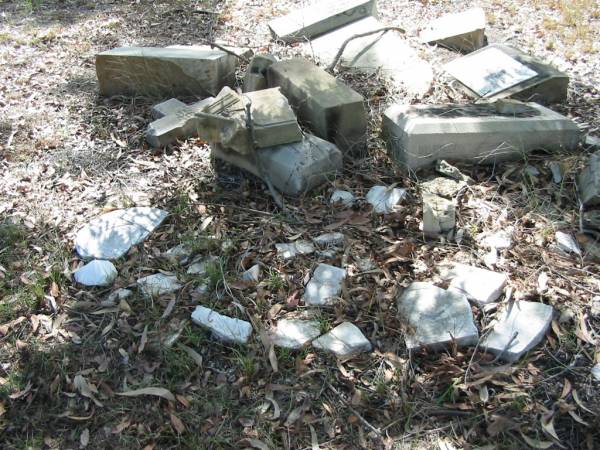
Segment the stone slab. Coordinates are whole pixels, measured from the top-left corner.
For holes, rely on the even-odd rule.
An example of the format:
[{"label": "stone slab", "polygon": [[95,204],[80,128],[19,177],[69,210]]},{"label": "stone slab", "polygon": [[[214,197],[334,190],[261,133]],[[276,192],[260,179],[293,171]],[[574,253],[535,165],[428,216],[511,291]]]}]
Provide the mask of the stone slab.
[{"label": "stone slab", "polygon": [[291,43],[306,40],[332,31],[346,24],[368,16],[377,14],[375,0],[319,0],[304,8],[295,10],[288,14],[270,21],[268,25],[274,38],[287,43]]},{"label": "stone slab", "polygon": [[516,362],[521,356],[541,342],[552,321],[553,310],[551,306],[536,302],[516,301],[501,313],[497,323],[493,328],[489,335],[482,340],[481,347],[485,350],[496,355],[502,354],[501,359],[510,362]]},{"label": "stone slab", "polygon": [[441,270],[443,278],[451,280],[448,290],[452,290],[465,295],[467,299],[481,306],[496,301],[500,296],[508,281],[508,276],[504,273],[493,272],[489,270],[463,264],[455,263],[446,270]]},{"label": "stone slab", "polygon": [[435,350],[441,350],[454,341],[459,346],[475,345],[478,340],[478,332],[473,320],[472,311],[467,299],[464,295],[442,289],[430,283],[422,282],[414,282],[401,293],[398,299],[399,320],[404,320],[412,329],[405,337],[406,345],[409,350],[413,350],[425,347]]},{"label": "stone slab", "polygon": [[270,335],[274,345],[285,348],[294,349],[299,349],[309,343],[320,335],[320,325],[318,321],[314,321],[297,319],[282,319],[277,322],[275,330]]},{"label": "stone slab", "polygon": [[600,205],[600,150],[591,155],[586,165],[578,177],[578,187],[581,204],[585,207],[595,207]]},{"label": "stone slab", "polygon": [[252,326],[249,322],[234,318],[228,317],[208,308],[201,306],[197,306],[191,317],[194,323],[211,331],[214,338],[225,342],[243,344],[247,343],[252,333]]},{"label": "stone slab", "polygon": [[151,108],[151,114],[154,119],[159,119],[165,116],[174,114],[180,110],[188,106],[184,103],[174,98],[170,99],[162,102],[155,105]]},{"label": "stone slab", "polygon": [[180,289],[183,285],[179,282],[177,277],[158,273],[141,278],[137,280],[138,288],[142,294],[148,297],[156,297],[168,294],[173,293]]},{"label": "stone slab", "polygon": [[313,347],[330,352],[339,357],[346,357],[365,352],[371,351],[372,345],[357,326],[349,322],[344,322],[332,330],[312,342]]},{"label": "stone slab", "polygon": [[326,264],[319,264],[315,270],[312,277],[306,286],[303,298],[306,306],[332,306],[336,302],[342,291],[342,286],[347,274],[345,269],[340,268]]},{"label": "stone slab", "polygon": [[476,98],[485,98],[491,100],[505,98],[513,98],[525,101],[549,104],[566,101],[569,79],[567,75],[537,58],[524,53],[517,49],[503,44],[492,44],[444,65],[444,70],[456,79],[464,89],[466,93]]},{"label": "stone slab", "polygon": [[423,232],[425,236],[434,237],[448,233],[455,228],[456,218],[456,209],[454,201],[424,191],[422,195],[423,203]]},{"label": "stone slab", "polygon": [[112,284],[116,278],[118,273],[114,265],[110,261],[102,260],[93,260],[82,267],[76,270],[73,274],[76,282],[86,286],[107,286]]},{"label": "stone slab", "polygon": [[295,58],[272,64],[267,70],[268,85],[272,87],[278,86],[287,98],[297,114],[298,120],[313,132],[316,136],[334,143],[344,152],[360,154],[366,150],[366,139],[367,117],[362,96],[311,62],[301,58]]},{"label": "stone slab", "polygon": [[402,166],[410,170],[416,170],[430,165],[440,159],[478,164],[490,164],[501,161],[519,159],[533,150],[542,149],[549,151],[556,151],[564,149],[572,150],[576,148],[580,139],[580,130],[572,120],[536,103],[527,103],[526,111],[519,114],[500,114],[494,104],[442,105],[395,105],[386,110],[383,117],[382,131],[390,156]]},{"label": "stone slab", "polygon": [[484,10],[481,8],[472,8],[462,12],[447,14],[440,17],[430,22],[421,32],[419,37],[422,42],[432,44],[437,44],[453,50],[468,53],[479,49],[485,45],[485,31],[486,23]]},{"label": "stone slab", "polygon": [[208,50],[193,48],[121,47],[96,54],[96,69],[101,95],[107,96],[122,95],[144,95],[160,97],[191,96],[208,97],[216,94],[225,86],[232,86],[235,81],[235,72],[238,61],[236,57],[220,50]]}]

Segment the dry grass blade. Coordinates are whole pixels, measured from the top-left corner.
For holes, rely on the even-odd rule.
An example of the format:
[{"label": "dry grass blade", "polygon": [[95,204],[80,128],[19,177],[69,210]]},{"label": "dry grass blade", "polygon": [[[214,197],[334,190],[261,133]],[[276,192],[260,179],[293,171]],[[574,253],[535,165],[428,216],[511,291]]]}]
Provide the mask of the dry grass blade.
[{"label": "dry grass blade", "polygon": [[135,397],[148,395],[153,396],[157,396],[173,402],[175,401],[174,395],[168,390],[164,388],[158,387],[148,387],[135,390],[117,393],[115,394],[122,396],[131,397]]}]

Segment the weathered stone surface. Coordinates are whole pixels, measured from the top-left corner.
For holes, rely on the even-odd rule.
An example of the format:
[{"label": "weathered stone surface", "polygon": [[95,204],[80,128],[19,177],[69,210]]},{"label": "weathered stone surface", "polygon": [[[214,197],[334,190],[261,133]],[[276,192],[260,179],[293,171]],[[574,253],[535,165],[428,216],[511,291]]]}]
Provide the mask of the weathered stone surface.
[{"label": "weathered stone surface", "polygon": [[388,214],[394,211],[399,203],[407,196],[406,190],[401,188],[389,188],[385,186],[373,186],[367,194],[366,198],[367,202],[373,206],[373,211],[380,214]]},{"label": "weathered stone surface", "polygon": [[307,306],[332,306],[337,300],[342,290],[342,284],[346,277],[346,270],[326,264],[319,264],[315,270],[311,279],[306,286],[305,292],[303,297],[304,301]]},{"label": "weathered stone surface", "polygon": [[361,153],[366,149],[366,133],[367,117],[362,96],[326,72],[309,61],[299,58],[276,62],[267,69],[267,77],[269,86],[279,86],[282,92],[288,99],[298,116],[299,121],[309,128],[316,136],[334,143],[344,152]]},{"label": "weathered stone surface", "polygon": [[326,233],[318,236],[313,239],[314,243],[321,247],[334,246],[342,246],[345,241],[345,234],[338,232],[333,232],[331,233]]},{"label": "weathered stone surface", "polygon": [[600,363],[598,363],[594,365],[591,370],[591,374],[595,380],[596,382],[600,382]]},{"label": "weathered stone surface", "polygon": [[156,297],[176,292],[178,290],[182,287],[176,276],[171,276],[160,273],[141,278],[137,280],[138,288],[143,295],[150,297]]},{"label": "weathered stone surface", "polygon": [[207,275],[208,271],[209,271],[211,266],[213,267],[219,264],[219,258],[215,256],[209,257],[196,262],[190,265],[186,274],[197,275],[201,277]]},{"label": "weathered stone surface", "polygon": [[455,205],[453,200],[449,200],[445,198],[425,192],[422,193],[423,202],[423,232],[426,236],[435,237],[449,232],[453,230],[455,226]]},{"label": "weathered stone surface", "polygon": [[443,69],[459,81],[460,86],[464,88],[467,94],[492,100],[510,97],[524,101],[548,104],[561,102],[566,100],[569,77],[564,73],[538,59],[509,46],[498,44],[493,44],[446,64]]},{"label": "weathered stone surface", "polygon": [[351,207],[355,204],[356,200],[355,196],[351,192],[342,190],[335,190],[332,194],[330,199],[330,203],[335,204],[340,204],[346,207]]},{"label": "weathered stone surface", "polygon": [[494,272],[489,270],[457,263],[447,268],[442,268],[441,275],[446,279],[451,280],[448,290],[452,290],[465,295],[467,299],[479,305],[484,305],[496,301],[500,296],[508,281],[508,276],[503,273]]},{"label": "weathered stone surface", "polygon": [[600,205],[600,150],[591,155],[585,167],[578,177],[578,184],[580,199],[584,207],[592,207]]},{"label": "weathered stone surface", "polygon": [[[433,78],[433,71],[431,65],[426,61],[419,57],[417,50],[397,31],[389,31],[385,33],[377,33],[351,40],[346,46],[338,64],[345,68],[370,75],[377,73],[396,86],[405,89],[410,95],[421,96],[429,91]],[[330,65],[334,60],[345,41],[353,36],[384,28],[387,26],[373,17],[366,17],[316,39],[305,45],[306,53],[319,59],[323,64]]]},{"label": "weathered stone surface", "polygon": [[211,331],[214,338],[226,342],[243,344],[247,343],[252,333],[252,326],[249,322],[234,318],[228,317],[208,308],[201,306],[197,306],[191,317],[194,323]]},{"label": "weathered stone surface", "polygon": [[589,149],[594,150],[599,150],[600,148],[600,137],[592,135],[587,134],[584,139],[584,146]]},{"label": "weathered stone surface", "polygon": [[455,50],[467,53],[479,49],[485,45],[485,14],[482,8],[474,8],[458,13],[447,14],[430,22],[426,28],[420,32],[420,41],[431,44],[437,44]]},{"label": "weathered stone surface", "polygon": [[478,332],[475,326],[470,306],[467,299],[464,295],[439,288],[430,283],[420,282],[414,282],[398,297],[398,304],[399,318],[406,321],[413,330],[405,336],[406,346],[410,351],[422,347],[427,347],[433,350],[439,350],[454,341],[457,345],[462,346],[475,345],[478,340]]},{"label": "weathered stone surface", "polygon": [[372,347],[370,343],[358,327],[349,322],[344,322],[332,330],[312,342],[313,347],[330,352],[339,357],[345,357],[354,355],[359,353],[371,351]]},{"label": "weathered stone surface", "polygon": [[195,48],[122,47],[96,54],[96,70],[101,94],[106,96],[119,95],[143,95],[160,96],[197,95],[202,98],[217,94],[223,86],[234,84],[237,58],[220,50],[203,50]]},{"label": "weathered stone surface", "polygon": [[115,304],[120,301],[125,300],[133,295],[133,293],[130,289],[119,288],[111,293],[108,297],[106,302]]},{"label": "weathered stone surface", "polygon": [[184,103],[174,98],[170,99],[162,102],[155,105],[151,108],[151,114],[154,119],[159,119],[165,116],[174,114],[180,110],[188,106]]},{"label": "weathered stone surface", "polygon": [[285,348],[296,349],[301,348],[320,335],[320,325],[318,321],[314,321],[297,319],[283,319],[278,320],[276,329],[272,332],[270,336],[276,346]]},{"label": "weathered stone surface", "polygon": [[512,234],[515,228],[511,227],[507,227],[507,229],[500,230],[496,232],[492,233],[483,233],[477,236],[477,239],[481,245],[487,248],[494,249],[509,249],[512,245]]},{"label": "weathered stone surface", "polygon": [[260,281],[261,273],[261,267],[259,264],[255,264],[247,270],[242,274],[242,279],[245,281],[258,282]]},{"label": "weathered stone surface", "polygon": [[600,231],[600,210],[591,210],[589,211],[584,211],[582,216],[583,228],[585,230]]},{"label": "weathered stone surface", "polygon": [[464,174],[456,167],[442,159],[436,161],[436,165],[435,168],[436,172],[457,181],[462,182],[469,184],[473,183],[473,180],[468,176]]},{"label": "weathered stone surface", "polygon": [[489,334],[481,341],[481,348],[495,355],[501,354],[501,359],[510,362],[515,362],[525,353],[540,343],[552,321],[553,307],[536,302],[516,301],[501,313],[497,323]]},{"label": "weathered stone surface", "polygon": [[527,103],[528,112],[517,115],[501,115],[492,104],[448,105],[421,105],[417,106],[397,105],[390,107],[385,113],[383,119],[383,135],[392,158],[401,165],[413,170],[427,166],[439,159],[484,164],[519,158],[535,149],[544,149],[548,151],[557,151],[563,149],[573,150],[579,144],[580,132],[575,123],[562,115],[535,103]]},{"label": "weathered stone surface", "polygon": [[376,15],[376,0],[322,0],[313,3],[307,7],[293,11],[287,15],[272,20],[268,25],[274,38],[289,43],[306,40],[332,31],[344,25],[370,15]]},{"label": "weathered stone surface", "polygon": [[441,177],[437,177],[433,179],[422,183],[421,184],[421,190],[428,193],[450,199],[454,198],[458,194],[460,190],[466,186],[466,182],[458,182],[452,179]]},{"label": "weathered stone surface", "polygon": [[119,258],[128,252],[131,246],[138,244],[147,238],[162,222],[169,213],[161,209],[146,207],[135,207],[110,212],[102,215],[95,219],[79,230],[75,238],[75,248],[80,257],[85,259],[90,258],[113,260]]},{"label": "weathered stone surface", "polygon": [[[331,179],[343,168],[343,157],[341,152],[334,144],[306,133],[302,141],[257,150],[257,155],[265,171],[274,187],[284,194],[296,196],[305,193]],[[244,169],[259,177],[262,177],[255,161],[250,155],[242,155],[238,153],[226,150],[218,144],[211,145],[213,156]]]},{"label": "weathered stone surface", "polygon": [[245,75],[243,87],[243,92],[250,92],[265,89],[269,86],[267,84],[266,71],[269,66],[278,61],[273,55],[267,54],[259,54],[253,58],[248,67]]},{"label": "weathered stone surface", "polygon": [[561,251],[567,254],[571,254],[572,253],[581,256],[582,254],[580,246],[572,235],[561,231],[556,231],[555,236],[556,244]]},{"label": "weathered stone surface", "polygon": [[298,255],[304,255],[313,253],[315,250],[314,246],[311,242],[304,240],[300,240],[290,243],[284,243],[276,244],[277,254],[284,259],[289,259],[294,257]]},{"label": "weathered stone surface", "polygon": [[107,286],[113,283],[118,274],[116,268],[110,261],[102,260],[93,260],[88,263],[74,272],[74,277],[77,282],[86,286]]}]

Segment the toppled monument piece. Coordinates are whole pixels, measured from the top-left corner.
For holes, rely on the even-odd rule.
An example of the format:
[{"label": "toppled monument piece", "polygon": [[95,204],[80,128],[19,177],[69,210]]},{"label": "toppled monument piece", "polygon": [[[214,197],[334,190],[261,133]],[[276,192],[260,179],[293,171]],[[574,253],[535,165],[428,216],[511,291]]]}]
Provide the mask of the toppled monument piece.
[{"label": "toppled monument piece", "polygon": [[269,86],[267,84],[266,71],[271,64],[272,64],[278,61],[273,55],[267,54],[259,54],[252,59],[248,67],[244,78],[243,91],[248,92],[265,89]]},{"label": "toppled monument piece", "polygon": [[468,53],[479,49],[485,45],[485,14],[483,8],[474,8],[458,13],[453,13],[444,15],[430,22],[426,28],[421,31],[420,36],[420,40],[425,43],[441,45],[452,50]]},{"label": "toppled monument piece", "polygon": [[314,271],[313,276],[306,286],[305,292],[303,297],[304,301],[307,306],[333,306],[342,291],[342,285],[347,275],[345,269],[340,268],[326,264],[319,264]]},{"label": "toppled monument piece", "polygon": [[578,177],[578,187],[581,204],[585,207],[595,207],[600,206],[600,150],[591,155],[585,167]]},{"label": "toppled monument piece", "polygon": [[126,47],[122,47],[96,54],[96,69],[101,95],[107,96],[120,95],[145,95],[162,97],[184,95],[206,97],[217,94],[225,86],[233,86],[237,61],[236,57],[220,50],[190,48]]},{"label": "toppled monument piece", "polygon": [[464,295],[442,289],[430,283],[422,282],[414,282],[401,293],[398,299],[399,320],[404,320],[411,329],[405,337],[406,345],[409,350],[425,347],[438,351],[453,342],[460,346],[476,345],[478,338],[478,332],[473,320],[472,311],[467,299]]},{"label": "toppled monument piece", "polygon": [[247,343],[252,333],[252,326],[249,322],[234,318],[228,317],[208,308],[201,306],[197,306],[191,317],[194,323],[211,331],[214,338],[225,342],[243,344]]},{"label": "toppled monument piece", "polygon": [[366,138],[367,116],[362,96],[311,62],[300,58],[297,58],[273,63],[267,70],[267,78],[270,87],[279,86],[298,115],[298,120],[311,130],[316,136],[334,143],[344,152],[360,154],[366,150]]},{"label": "toppled monument piece", "polygon": [[489,164],[501,161],[521,158],[526,154],[536,149],[551,151],[576,148],[580,139],[580,130],[573,121],[549,109],[535,103],[526,103],[524,112],[517,114],[500,114],[494,104],[436,105],[395,105],[386,110],[383,117],[382,132],[391,156],[395,161],[409,169],[414,170],[433,164],[438,159],[484,164]]},{"label": "toppled monument piece", "polygon": [[425,236],[431,237],[435,237],[449,233],[455,228],[455,224],[456,208],[453,200],[450,200],[443,197],[426,192],[423,192],[422,196],[423,202],[423,232]]},{"label": "toppled monument piece", "polygon": [[376,0],[319,0],[304,8],[296,10],[286,15],[270,21],[268,25],[274,38],[289,43],[306,40],[331,31],[344,25],[370,15],[376,15]]},{"label": "toppled monument piece", "polygon": [[318,321],[295,319],[283,319],[278,320],[276,328],[269,334],[275,346],[292,349],[299,349],[310,342],[321,334],[320,329],[320,325]]},{"label": "toppled monument piece", "polygon": [[318,349],[330,352],[339,357],[348,357],[359,353],[371,351],[372,347],[369,341],[357,326],[349,322],[343,322],[332,330],[313,341],[312,346]]},{"label": "toppled monument piece", "polygon": [[446,279],[451,280],[448,290],[452,290],[463,294],[471,301],[480,306],[496,301],[500,296],[508,281],[508,276],[503,273],[494,272],[489,270],[458,263],[454,263],[451,267],[441,269],[441,275]]},{"label": "toppled monument piece", "polygon": [[534,57],[526,54],[512,47],[499,44],[492,44],[444,65],[444,70],[457,79],[468,94],[476,98],[483,98],[492,100],[510,97],[525,101],[530,101],[545,104],[558,103],[566,100],[569,77],[564,73]]}]

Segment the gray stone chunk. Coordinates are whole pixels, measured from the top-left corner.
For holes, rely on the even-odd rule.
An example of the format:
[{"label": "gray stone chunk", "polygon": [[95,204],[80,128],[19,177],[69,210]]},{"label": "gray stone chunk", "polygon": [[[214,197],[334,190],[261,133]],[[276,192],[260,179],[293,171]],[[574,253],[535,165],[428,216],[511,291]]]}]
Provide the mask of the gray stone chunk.
[{"label": "gray stone chunk", "polygon": [[437,177],[433,179],[422,183],[421,184],[421,190],[425,192],[446,198],[451,199],[455,197],[463,187],[467,186],[465,182],[458,182],[454,180],[442,177]]},{"label": "gray stone chunk", "polygon": [[188,245],[184,244],[180,244],[171,248],[165,252],[160,256],[162,256],[171,262],[176,263],[183,264],[187,263],[192,254],[192,249]]},{"label": "gray stone chunk", "polygon": [[503,273],[499,273],[484,269],[457,263],[447,270],[442,270],[442,276],[446,279],[452,280],[447,290],[452,290],[463,294],[471,301],[481,306],[496,301],[500,296],[508,281],[508,276]]},{"label": "gray stone chunk", "polygon": [[367,114],[363,103],[364,99],[361,95],[309,61],[299,58],[276,62],[267,69],[267,77],[269,86],[279,86],[282,92],[288,99],[298,116],[299,121],[311,130],[316,136],[334,143],[344,152],[361,153],[366,150],[366,138]]},{"label": "gray stone chunk", "polygon": [[130,289],[119,288],[111,293],[107,298],[107,302],[110,303],[114,304],[118,301],[125,300],[133,295],[133,293]]},{"label": "gray stone chunk", "polygon": [[580,199],[584,207],[592,207],[600,205],[600,150],[591,155],[585,167],[578,177],[578,184]]},{"label": "gray stone chunk", "polygon": [[536,302],[516,301],[502,312],[496,324],[489,335],[482,340],[481,345],[484,350],[496,355],[501,355],[501,359],[510,362],[515,362],[525,353],[541,342],[552,321],[553,307]]},{"label": "gray stone chunk", "polygon": [[335,190],[332,194],[330,199],[330,203],[335,204],[340,204],[346,207],[351,207],[355,204],[356,200],[355,196],[352,192],[341,190]]},{"label": "gray stone chunk", "polygon": [[376,0],[322,0],[313,3],[307,7],[293,11],[287,15],[272,20],[268,25],[274,38],[289,43],[301,41],[332,31],[344,25],[370,15],[376,15]]},{"label": "gray stone chunk", "polygon": [[435,237],[449,232],[453,230],[455,226],[455,206],[454,201],[435,195],[423,192],[422,196],[423,200],[423,232],[426,236]]},{"label": "gray stone chunk", "polygon": [[371,351],[372,347],[371,344],[358,327],[349,322],[344,322],[332,330],[312,342],[313,347],[330,352],[339,357],[348,357],[359,353]]},{"label": "gray stone chunk", "polygon": [[244,281],[259,282],[261,275],[261,267],[259,264],[255,264],[250,268],[244,272],[243,271],[242,278]]},{"label": "gray stone chunk", "polygon": [[405,337],[407,349],[412,350],[422,347],[427,347],[433,350],[438,350],[444,348],[453,341],[460,346],[475,345],[478,340],[478,332],[475,326],[470,306],[467,299],[464,295],[439,288],[430,283],[420,282],[414,282],[398,297],[398,308],[400,320],[405,320],[412,329]]},{"label": "gray stone chunk", "polygon": [[165,211],[160,209],[147,207],[137,207],[113,211],[104,214],[93,220],[79,230],[75,238],[75,248],[80,257],[85,258],[107,259],[111,260],[117,259],[126,254],[133,245],[137,245],[148,237],[162,222],[169,214]]},{"label": "gray stone chunk", "polygon": [[174,98],[170,99],[162,102],[155,105],[151,108],[151,114],[154,119],[159,119],[165,116],[174,114],[180,110],[188,106],[186,104]]},{"label": "gray stone chunk", "polygon": [[185,48],[128,47],[122,47],[96,54],[96,69],[101,95],[107,96],[120,95],[139,95],[162,96],[195,95],[205,97],[217,94],[223,86],[230,86],[234,84],[237,58],[220,50],[200,49],[191,47]]},{"label": "gray stone chunk", "polygon": [[94,260],[75,271],[73,275],[77,282],[86,286],[107,286],[113,283],[113,282],[117,276],[117,271],[115,267],[111,262],[104,260]]},{"label": "gray stone chunk", "polygon": [[467,53],[479,49],[485,45],[485,14],[482,8],[473,8],[462,12],[443,15],[439,18],[432,21],[428,25],[420,34],[420,41],[431,44],[437,44],[455,50]]},{"label": "gray stone chunk", "polygon": [[243,87],[243,92],[251,92],[268,88],[266,76],[266,72],[267,68],[278,60],[273,55],[267,54],[259,54],[253,58],[248,67],[245,75]]},{"label": "gray stone chunk", "polygon": [[214,338],[226,342],[243,344],[247,343],[252,333],[252,326],[249,322],[234,318],[228,317],[208,308],[201,306],[197,306],[191,317],[194,323],[211,331]]},{"label": "gray stone chunk", "polygon": [[417,106],[401,105],[392,106],[384,113],[382,131],[391,157],[402,166],[414,170],[433,164],[436,160],[461,161],[479,164],[489,164],[501,161],[521,158],[533,150],[542,149],[549,151],[557,151],[563,149],[574,150],[580,141],[580,130],[573,121],[549,109],[535,103],[527,103],[528,112],[517,115],[503,115],[497,112],[493,104],[449,105],[421,105]]},{"label": "gray stone chunk", "polygon": [[284,259],[290,259],[298,255],[304,255],[313,253],[315,249],[312,243],[308,241],[304,240],[300,240],[290,243],[284,243],[276,244],[276,248],[278,255]]},{"label": "gray stone chunk", "polygon": [[219,264],[219,258],[215,256],[211,256],[202,260],[197,261],[190,265],[186,274],[197,275],[201,277],[207,275],[210,267],[213,266],[213,267]]},{"label": "gray stone chunk", "polygon": [[371,187],[366,197],[367,202],[373,206],[373,212],[380,214],[388,214],[393,212],[401,201],[406,198],[407,194],[406,190],[401,188],[391,188],[384,186],[378,186],[380,185]]},{"label": "gray stone chunk", "polygon": [[148,297],[156,297],[176,292],[178,290],[182,287],[176,276],[171,276],[160,273],[141,278],[137,280],[138,288],[142,294]]},{"label": "gray stone chunk", "polygon": [[333,246],[342,246],[345,241],[345,234],[338,232],[333,232],[331,233],[327,233],[317,236],[313,240],[317,245],[322,247]]},{"label": "gray stone chunk", "polygon": [[270,336],[275,346],[286,348],[295,349],[299,349],[320,335],[320,326],[319,322],[306,320],[294,319],[283,319],[278,320],[276,329],[270,334]]},{"label": "gray stone chunk", "polygon": [[581,248],[575,239],[572,235],[561,231],[556,231],[555,236],[556,244],[561,251],[567,254],[573,253],[579,256],[582,256]]},{"label": "gray stone chunk", "polygon": [[303,297],[304,301],[307,306],[332,306],[337,300],[342,291],[342,284],[346,277],[346,270],[326,264],[319,264],[315,270],[311,279],[306,286],[305,292]]}]

